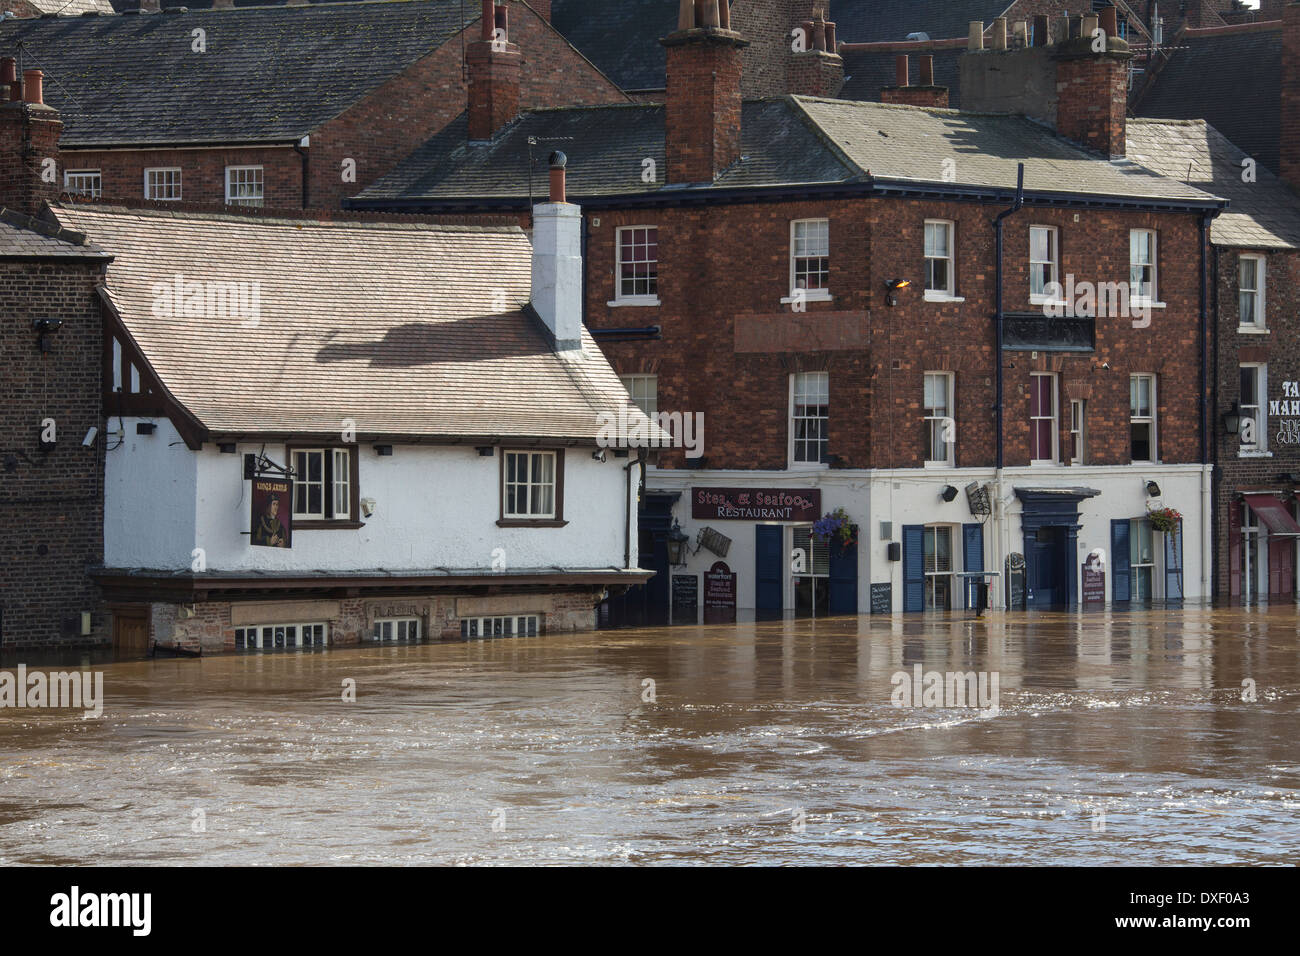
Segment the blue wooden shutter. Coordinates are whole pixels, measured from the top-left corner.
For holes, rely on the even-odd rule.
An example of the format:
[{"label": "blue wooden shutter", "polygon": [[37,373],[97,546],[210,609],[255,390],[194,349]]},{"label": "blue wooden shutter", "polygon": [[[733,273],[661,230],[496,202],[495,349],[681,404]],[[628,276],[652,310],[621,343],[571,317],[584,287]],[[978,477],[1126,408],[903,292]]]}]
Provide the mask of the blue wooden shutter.
[{"label": "blue wooden shutter", "polygon": [[907,612],[924,610],[924,525],[904,525],[902,529],[903,575],[903,610]]},{"label": "blue wooden shutter", "polygon": [[756,542],[755,609],[779,611],[783,609],[783,595],[784,569],[783,552],[784,530],[781,525],[755,525]]},{"label": "blue wooden shutter", "polygon": [[855,536],[853,544],[847,547],[842,546],[837,536],[830,540],[829,557],[829,614],[857,614],[857,541]]},{"label": "blue wooden shutter", "polygon": [[1126,519],[1116,519],[1111,521],[1111,550],[1112,602],[1127,602],[1131,600],[1130,559],[1130,522]]},{"label": "blue wooden shutter", "polygon": [[1182,578],[1183,562],[1183,543],[1180,523],[1174,533],[1164,533],[1165,563],[1165,594],[1167,600],[1180,600],[1183,596],[1183,582]]},{"label": "blue wooden shutter", "polygon": [[[981,523],[968,523],[963,525],[963,533],[964,571],[969,572],[984,571],[983,530]],[[974,588],[983,579],[973,578],[963,578],[963,608],[973,607]]]}]

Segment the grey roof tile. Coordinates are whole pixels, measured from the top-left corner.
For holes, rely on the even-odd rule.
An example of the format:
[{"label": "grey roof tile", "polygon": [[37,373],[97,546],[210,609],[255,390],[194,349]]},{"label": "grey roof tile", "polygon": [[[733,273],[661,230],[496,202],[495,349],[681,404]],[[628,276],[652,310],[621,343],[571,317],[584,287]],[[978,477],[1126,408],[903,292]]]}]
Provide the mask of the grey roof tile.
[{"label": "grey roof tile", "polygon": [[[0,55],[18,56],[21,68],[42,68],[46,102],[60,110],[65,126],[61,143],[73,147],[183,143],[288,142],[305,135],[455,36],[462,24],[460,0],[393,0],[372,2],[209,10],[143,15],[7,20],[0,23]],[[193,29],[205,30],[206,53],[191,50]],[[464,4],[470,20],[478,20],[478,4]]]},{"label": "grey roof tile", "polygon": [[8,209],[0,208],[0,258],[21,258],[106,260],[111,258],[108,253],[88,242],[84,234],[68,229],[61,228],[55,224],[32,218]]}]

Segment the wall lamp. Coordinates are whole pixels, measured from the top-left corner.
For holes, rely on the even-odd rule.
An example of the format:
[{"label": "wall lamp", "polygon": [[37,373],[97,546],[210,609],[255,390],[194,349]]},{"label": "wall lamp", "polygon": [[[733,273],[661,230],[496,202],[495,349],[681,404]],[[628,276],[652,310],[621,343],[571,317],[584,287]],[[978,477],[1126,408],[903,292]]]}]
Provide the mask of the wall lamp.
[{"label": "wall lamp", "polygon": [[479,446],[475,449],[480,457],[490,457],[494,456],[495,450],[494,446]]},{"label": "wall lamp", "polygon": [[218,443],[218,449],[220,454],[235,454],[237,450],[236,443],[229,442],[227,443]]},{"label": "wall lamp", "polygon": [[606,450],[602,448],[592,451],[592,459],[598,462],[604,463],[607,459]]},{"label": "wall lamp", "polygon": [[670,566],[680,566],[686,564],[686,558],[690,552],[688,543],[690,538],[681,529],[678,520],[674,519],[672,527],[668,532],[666,542]]},{"label": "wall lamp", "polygon": [[939,494],[944,502],[951,502],[958,496],[958,489],[954,486],[950,485],[946,485]]},{"label": "wall lamp", "polygon": [[1147,493],[1150,497],[1159,497],[1161,494],[1161,489],[1157,482],[1153,480],[1148,480],[1145,485]]},{"label": "wall lamp", "polygon": [[886,280],[886,287],[888,291],[886,298],[887,304],[891,307],[896,306],[898,302],[898,291],[911,285],[911,280],[901,279]]},{"label": "wall lamp", "polygon": [[1095,363],[1092,364],[1092,371],[1098,370],[1109,371],[1111,370],[1111,366],[1109,362]]},{"label": "wall lamp", "polygon": [[1241,417],[1240,402],[1234,401],[1232,408],[1225,413],[1223,417],[1223,423],[1225,432],[1230,435],[1239,435],[1242,415]]},{"label": "wall lamp", "polygon": [[378,456],[389,457],[393,455],[393,446],[390,444],[377,444],[372,447]]},{"label": "wall lamp", "polygon": [[48,336],[59,329],[63,324],[61,319],[53,318],[45,318],[33,320],[33,329],[38,333],[38,346],[42,355],[47,354],[49,350]]}]

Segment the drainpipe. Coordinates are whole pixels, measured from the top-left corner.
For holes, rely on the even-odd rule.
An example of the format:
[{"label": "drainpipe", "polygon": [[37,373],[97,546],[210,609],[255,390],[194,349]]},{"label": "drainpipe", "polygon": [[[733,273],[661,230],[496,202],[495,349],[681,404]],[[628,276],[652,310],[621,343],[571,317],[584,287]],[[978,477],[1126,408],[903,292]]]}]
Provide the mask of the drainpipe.
[{"label": "drainpipe", "polygon": [[[1210,224],[1216,213],[1202,212],[1199,223],[1200,254],[1199,309],[1200,392],[1199,397],[1200,424],[1201,502],[1201,599],[1211,596],[1212,555],[1216,538],[1212,525],[1212,474],[1209,455],[1208,359],[1207,354],[1209,343],[1208,316],[1208,277],[1209,259],[1207,250],[1209,238]],[[1217,365],[1217,322],[1215,323],[1214,352]]]},{"label": "drainpipe", "polygon": [[[1007,532],[1007,524],[1003,493],[1004,446],[1004,382],[1003,359],[1004,325],[1004,220],[1022,208],[1024,188],[1024,166],[1021,162],[1018,166],[1015,198],[1012,206],[998,214],[994,220],[996,255],[995,303],[996,347],[995,353],[996,373],[996,396],[995,400],[996,422],[995,434],[996,456],[994,504],[997,510],[995,521],[997,536],[994,551],[996,570],[1004,569]],[[1006,610],[1006,580],[1004,578],[999,601],[1001,607]]]},{"label": "drainpipe", "polygon": [[309,176],[308,153],[305,147],[309,145],[310,137],[305,135],[293,148],[299,155],[301,159],[301,201],[303,210],[309,208]]},{"label": "drainpipe", "polygon": [[632,469],[635,465],[640,471],[640,483],[644,483],[646,470],[645,465],[648,454],[647,448],[640,447],[635,460],[630,459],[625,468],[626,477],[625,498],[625,544],[624,569],[633,569],[630,557],[630,541],[632,502]]}]

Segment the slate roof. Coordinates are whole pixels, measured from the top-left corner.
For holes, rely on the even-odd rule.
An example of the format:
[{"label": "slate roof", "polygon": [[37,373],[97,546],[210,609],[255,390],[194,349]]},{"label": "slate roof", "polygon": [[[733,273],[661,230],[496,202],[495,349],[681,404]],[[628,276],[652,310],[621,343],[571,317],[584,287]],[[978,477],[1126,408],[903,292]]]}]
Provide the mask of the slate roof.
[{"label": "slate roof", "polygon": [[[531,246],[520,228],[287,220],[71,204],[52,207],[58,222],[86,233],[117,258],[108,269],[107,293],[127,329],[168,391],[212,434],[336,434],[344,418],[354,419],[359,434],[436,439],[467,436],[593,440],[598,436],[598,413],[626,407],[628,394],[586,330],[578,357],[564,360],[552,350],[537,319],[522,310],[530,295]],[[186,282],[242,282],[259,293],[257,315],[225,318],[168,314],[164,298],[179,275]]]},{"label": "slate roof", "polygon": [[894,85],[896,81],[895,62],[899,53],[907,53],[911,58],[911,74],[913,82],[917,81],[918,64],[916,57],[930,55],[934,57],[935,84],[949,87],[949,108],[960,108],[960,82],[959,59],[966,51],[964,46],[960,48],[947,47],[935,48],[917,44],[895,49],[847,50],[842,51],[845,81],[838,98],[847,100],[880,101],[880,88]]},{"label": "slate roof", "polygon": [[52,13],[68,17],[92,13],[110,15],[114,12],[114,6],[107,0],[26,0],[33,7],[41,13]]},{"label": "slate roof", "polygon": [[[624,90],[664,90],[665,84],[666,56],[658,40],[675,30],[678,4],[673,0],[553,0],[552,17],[555,28]],[[970,20],[990,21],[1007,10],[1011,0],[833,0],[830,19],[837,23],[837,39],[853,43],[906,40],[911,32],[926,32],[933,39],[967,36]]]},{"label": "slate roof", "polygon": [[[1127,161],[1107,161],[1072,145],[1039,124],[1020,117],[804,97],[785,96],[745,102],[742,113],[742,158],[710,184],[663,186],[664,127],[662,106],[642,105],[544,110],[524,113],[487,144],[468,144],[463,117],[436,135],[395,170],[346,204],[378,208],[467,206],[483,198],[527,203],[528,137],[535,137],[534,198],[544,194],[547,154],[556,148],[568,154],[568,189],[575,199],[649,197],[657,200],[764,187],[806,187],[824,184],[941,184],[946,189],[1014,189],[1018,161],[1026,163],[1026,190],[1046,195],[1076,194],[1195,206],[1219,204],[1212,196]],[[660,182],[647,186],[641,179],[644,158],[655,160]],[[944,159],[953,159],[953,180],[945,180]]]},{"label": "slate roof", "polygon": [[1225,28],[1209,31],[1187,30],[1167,50],[1168,60],[1152,79],[1137,92],[1131,106],[1133,114],[1146,118],[1203,119],[1270,170],[1278,170],[1280,133],[1281,24],[1275,23]]},{"label": "slate roof", "polygon": [[[528,201],[529,137],[539,140],[532,148],[534,200],[544,196],[548,187],[547,158],[552,150],[563,150],[570,158],[566,189],[573,198],[644,194],[648,189],[642,177],[645,159],[653,160],[661,184],[665,167],[663,105],[620,105],[526,111],[487,144],[469,144],[464,114],[407,158],[393,172],[360,194],[360,201],[395,199],[476,197]],[[710,188],[752,187],[788,183],[833,183],[858,179],[858,171],[836,154],[805,121],[798,107],[789,97],[747,101],[742,108],[742,160],[725,172]]]},{"label": "slate roof", "polygon": [[[301,7],[282,6],[141,15],[6,20],[0,23],[0,55],[19,56],[20,69],[37,67],[45,71],[45,101],[60,110],[64,126],[61,143],[65,147],[208,143],[288,142],[301,138],[454,37],[462,26],[460,0],[391,0]],[[207,53],[191,52],[193,29],[205,30]],[[465,3],[468,19],[477,20],[477,4]]]},{"label": "slate roof", "polygon": [[0,208],[0,259],[110,260],[111,256],[87,241],[85,235],[72,230],[62,229],[52,224],[33,219],[9,209]]},{"label": "slate roof", "polygon": [[1191,184],[1224,197],[1230,201],[1230,207],[1214,220],[1211,227],[1211,240],[1215,245],[1248,248],[1283,249],[1300,248],[1300,198],[1270,171],[1261,167],[1256,169],[1256,181],[1250,184],[1242,180],[1244,153],[1213,127],[1201,120],[1168,120],[1130,119],[1127,133],[1129,158],[1164,175],[1185,180]]}]

